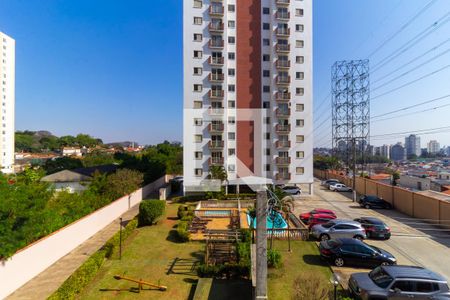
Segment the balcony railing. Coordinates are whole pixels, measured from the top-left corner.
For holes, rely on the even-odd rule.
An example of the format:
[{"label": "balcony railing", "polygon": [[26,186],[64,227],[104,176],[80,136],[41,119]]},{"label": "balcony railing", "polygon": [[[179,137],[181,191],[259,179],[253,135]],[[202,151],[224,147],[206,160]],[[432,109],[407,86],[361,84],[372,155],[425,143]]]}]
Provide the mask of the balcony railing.
[{"label": "balcony railing", "polygon": [[224,108],[209,108],[208,112],[210,116],[211,115],[223,115],[224,113]]},{"label": "balcony railing", "polygon": [[290,83],[290,76],[277,76],[276,79],[276,84],[283,85],[289,85]]},{"label": "balcony railing", "polygon": [[276,100],[279,101],[289,101],[291,98],[291,94],[289,93],[276,92],[275,97]]},{"label": "balcony railing", "polygon": [[289,20],[290,18],[290,13],[288,12],[276,12],[275,17],[277,18],[275,19],[282,20]]},{"label": "balcony railing", "polygon": [[209,159],[209,163],[210,167],[212,165],[223,165],[224,163],[224,158],[222,157],[210,157]]},{"label": "balcony railing", "polygon": [[212,65],[217,65],[219,66],[224,64],[224,57],[214,57],[210,56],[208,60],[209,64]]},{"label": "balcony railing", "polygon": [[289,157],[276,157],[276,164],[281,165],[287,165],[291,163],[291,158]]},{"label": "balcony railing", "polygon": [[276,4],[279,5],[288,5],[290,4],[290,0],[276,0]]},{"label": "balcony railing", "polygon": [[283,133],[289,133],[290,131],[290,127],[291,129],[290,125],[285,125],[277,124],[275,128],[276,130],[276,132]]},{"label": "balcony railing", "polygon": [[211,23],[213,22],[209,23],[208,28],[210,32],[223,32],[224,30],[224,24],[222,23]]},{"label": "balcony railing", "polygon": [[276,148],[289,148],[290,146],[290,141],[283,140],[279,140],[277,141],[276,142]]},{"label": "balcony railing", "polygon": [[208,126],[209,133],[210,132],[223,132],[224,130],[224,124],[218,124],[210,123]]},{"label": "balcony railing", "polygon": [[283,109],[277,108],[276,111],[276,116],[281,117],[286,116],[290,116],[290,109]]},{"label": "balcony railing", "polygon": [[281,53],[286,53],[290,52],[290,45],[288,44],[276,44],[276,52]]},{"label": "balcony railing", "polygon": [[275,30],[275,34],[278,36],[289,36],[290,34],[290,28],[276,28]]},{"label": "balcony railing", "polygon": [[210,90],[208,94],[210,98],[219,99],[223,99],[224,95],[224,91],[222,90]]},{"label": "balcony railing", "polygon": [[224,8],[223,6],[211,5],[209,8],[209,14],[212,16],[223,16],[224,14]]},{"label": "balcony railing", "polygon": [[216,141],[213,140],[209,141],[208,145],[210,149],[222,149],[224,146],[224,141]]},{"label": "balcony railing", "polygon": [[276,67],[279,69],[286,69],[290,68],[290,61],[288,60],[279,60],[279,58],[276,62]]},{"label": "balcony railing", "polygon": [[290,180],[291,178],[291,174],[289,173],[277,173],[276,176],[276,180]]},{"label": "balcony railing", "polygon": [[209,81],[214,82],[223,82],[224,78],[224,74],[211,73],[208,75]]},{"label": "balcony railing", "polygon": [[214,49],[222,49],[224,46],[224,41],[222,40],[210,40],[208,44],[209,46],[209,48]]}]

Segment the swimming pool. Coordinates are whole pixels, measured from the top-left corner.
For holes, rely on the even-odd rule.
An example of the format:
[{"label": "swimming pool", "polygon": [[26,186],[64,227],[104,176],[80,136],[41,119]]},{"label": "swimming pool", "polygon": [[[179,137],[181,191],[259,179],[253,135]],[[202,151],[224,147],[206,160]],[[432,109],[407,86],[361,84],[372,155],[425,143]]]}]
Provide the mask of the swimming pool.
[{"label": "swimming pool", "polygon": [[[287,223],[281,215],[281,214],[277,212],[274,220],[274,224],[272,224],[272,222],[271,218],[267,217],[266,228],[269,229],[275,228],[276,229],[283,229],[288,227]],[[247,218],[249,228],[251,224],[251,219],[249,215],[247,213]],[[253,224],[253,228],[256,228],[256,220],[254,220]],[[274,227],[272,226],[275,225]]]},{"label": "swimming pool", "polygon": [[216,216],[222,217],[231,216],[231,211],[229,210],[205,210],[204,213],[205,216],[213,217]]}]

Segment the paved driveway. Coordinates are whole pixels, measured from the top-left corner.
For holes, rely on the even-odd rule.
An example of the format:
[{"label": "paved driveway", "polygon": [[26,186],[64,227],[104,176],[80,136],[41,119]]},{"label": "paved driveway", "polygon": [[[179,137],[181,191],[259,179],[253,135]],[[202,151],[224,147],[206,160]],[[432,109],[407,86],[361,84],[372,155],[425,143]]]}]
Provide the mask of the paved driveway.
[{"label": "paved driveway", "polygon": [[[316,180],[314,184],[314,196],[296,201],[296,215],[309,211],[314,208],[325,208],[334,210],[339,218],[348,219],[352,219],[363,216],[371,216],[376,217],[382,220],[391,228],[392,236],[390,240],[385,241],[371,240],[367,240],[367,244],[372,244],[380,247],[392,253],[397,259],[399,264],[423,266],[443,275],[450,283],[450,231],[439,228],[415,218],[410,217],[394,210],[370,209],[360,208],[358,204],[351,201],[351,193],[344,193],[332,192],[320,186],[320,182]],[[344,271],[346,278],[350,272],[357,271],[357,270]]]}]

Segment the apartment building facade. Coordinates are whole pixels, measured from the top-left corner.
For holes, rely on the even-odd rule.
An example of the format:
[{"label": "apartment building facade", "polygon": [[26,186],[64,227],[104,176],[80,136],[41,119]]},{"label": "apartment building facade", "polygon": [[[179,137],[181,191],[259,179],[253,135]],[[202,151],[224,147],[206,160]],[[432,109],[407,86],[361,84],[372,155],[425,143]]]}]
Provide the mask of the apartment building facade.
[{"label": "apartment building facade", "polygon": [[420,137],[416,135],[412,134],[406,137],[405,138],[405,145],[406,153],[407,157],[410,157],[412,155],[416,155],[417,157],[421,155],[421,150]]},{"label": "apartment building facade", "polygon": [[15,40],[0,31],[0,104],[1,102],[0,114],[0,171],[4,173],[12,173],[14,161],[15,140],[14,136],[15,132]]},{"label": "apartment building facade", "polygon": [[229,181],[248,176],[268,178],[279,184],[313,183],[312,154],[313,141],[312,128],[312,0],[184,0],[184,126],[183,130],[184,160],[184,189],[197,186],[207,179],[212,165],[224,166]]}]

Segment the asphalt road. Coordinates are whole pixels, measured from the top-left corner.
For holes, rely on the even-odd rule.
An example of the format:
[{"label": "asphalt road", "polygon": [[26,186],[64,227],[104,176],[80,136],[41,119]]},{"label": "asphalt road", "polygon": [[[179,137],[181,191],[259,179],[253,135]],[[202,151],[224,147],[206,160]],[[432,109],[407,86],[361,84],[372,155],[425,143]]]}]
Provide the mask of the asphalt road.
[{"label": "asphalt road", "polygon": [[[445,230],[415,218],[410,217],[394,210],[372,209],[360,208],[357,203],[352,202],[351,197],[351,193],[342,193],[330,191],[321,186],[319,181],[316,180],[314,184],[314,196],[310,197],[301,197],[301,199],[297,200],[295,209],[296,215],[309,211],[315,208],[324,208],[333,210],[340,219],[352,219],[363,216],[369,216],[376,217],[384,221],[391,229],[392,234],[391,239],[386,241],[374,240],[366,240],[367,244],[372,244],[385,250],[390,252],[397,258],[398,264],[407,265],[413,265],[425,267],[442,275],[450,282],[450,230]],[[342,268],[342,272],[346,278],[351,273],[365,271],[351,268]]]}]

